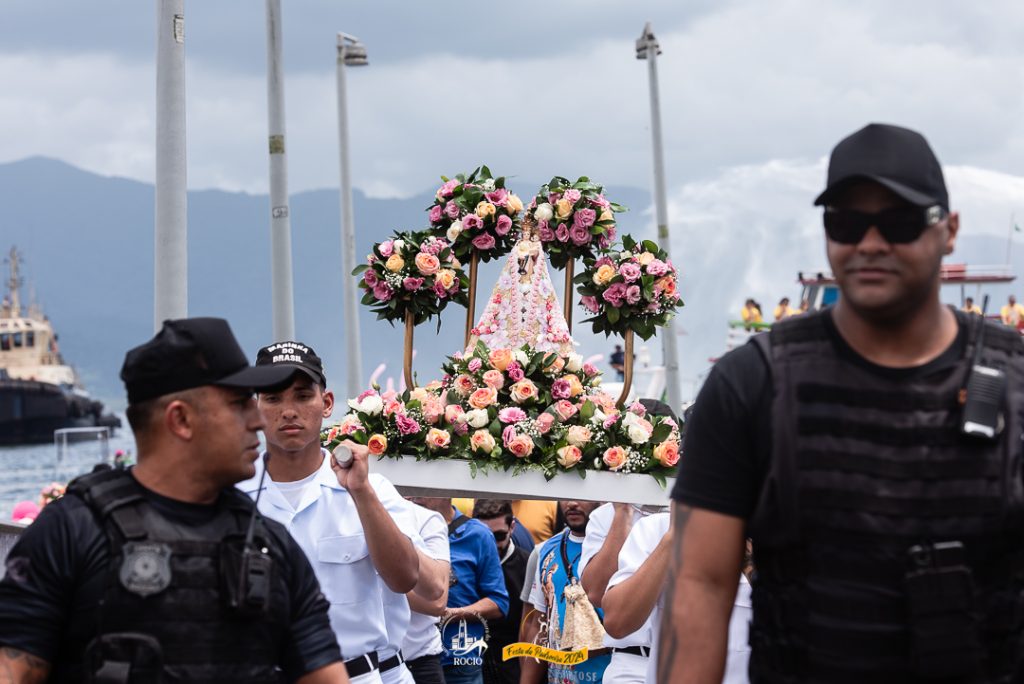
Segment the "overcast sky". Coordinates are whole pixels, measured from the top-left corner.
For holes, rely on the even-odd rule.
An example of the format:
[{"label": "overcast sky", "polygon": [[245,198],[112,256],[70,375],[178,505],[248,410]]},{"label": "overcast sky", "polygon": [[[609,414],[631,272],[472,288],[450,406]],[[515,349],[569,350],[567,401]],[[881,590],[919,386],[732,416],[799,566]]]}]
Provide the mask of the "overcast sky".
[{"label": "overcast sky", "polygon": [[[635,60],[633,42],[649,19],[665,51],[659,62],[669,187],[718,177],[729,168],[783,160],[818,161],[840,137],[871,120],[899,123],[924,131],[944,162],[1024,176],[1024,4],[1016,0],[987,0],[982,3],[919,1],[714,0],[609,2],[598,0],[524,1],[515,3],[285,0],[283,24],[290,187],[295,191],[338,184],[334,59],[337,30],[359,35],[368,45],[371,65],[349,73],[353,173],[358,187],[375,196],[409,195],[434,185],[436,178],[486,162],[497,172],[534,181],[558,175],[587,174],[607,183],[650,187],[650,135],[645,63]],[[154,168],[154,44],[156,0],[111,1],[6,0],[0,30],[0,162],[44,154],[101,173],[152,181]],[[189,186],[261,192],[267,190],[265,4],[258,0],[185,0]]]}]

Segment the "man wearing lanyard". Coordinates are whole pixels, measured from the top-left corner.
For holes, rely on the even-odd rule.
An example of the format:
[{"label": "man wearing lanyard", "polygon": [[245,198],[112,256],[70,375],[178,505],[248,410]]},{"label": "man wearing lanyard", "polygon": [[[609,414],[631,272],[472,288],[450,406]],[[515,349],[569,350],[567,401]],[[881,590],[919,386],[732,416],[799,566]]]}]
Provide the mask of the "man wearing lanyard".
[{"label": "man wearing lanyard", "polygon": [[269,345],[258,352],[256,366],[282,366],[295,368],[291,384],[283,390],[260,393],[257,401],[265,422],[266,454],[258,462],[255,476],[237,486],[253,498],[263,489],[257,505],[263,514],[284,524],[308,557],[330,604],[329,618],[353,683],[381,684],[380,653],[388,644],[383,601],[386,590],[403,593],[416,589],[430,593],[421,583],[419,558],[414,543],[423,544],[411,528],[406,503],[387,479],[368,472],[368,450],[364,445],[348,444],[351,460],[342,464],[320,447],[321,421],[333,411],[333,395],[327,388],[321,360],[308,345],[291,341]]}]

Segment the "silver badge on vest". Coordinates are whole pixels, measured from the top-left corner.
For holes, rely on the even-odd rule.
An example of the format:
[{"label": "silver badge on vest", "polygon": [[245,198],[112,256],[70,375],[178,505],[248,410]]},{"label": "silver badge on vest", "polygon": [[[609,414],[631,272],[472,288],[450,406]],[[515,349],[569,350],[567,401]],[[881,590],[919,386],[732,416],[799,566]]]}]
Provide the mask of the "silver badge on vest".
[{"label": "silver badge on vest", "polygon": [[166,544],[150,542],[129,542],[124,545],[124,556],[119,575],[122,586],[129,592],[145,597],[161,592],[170,585],[172,575],[170,565],[171,550]]}]

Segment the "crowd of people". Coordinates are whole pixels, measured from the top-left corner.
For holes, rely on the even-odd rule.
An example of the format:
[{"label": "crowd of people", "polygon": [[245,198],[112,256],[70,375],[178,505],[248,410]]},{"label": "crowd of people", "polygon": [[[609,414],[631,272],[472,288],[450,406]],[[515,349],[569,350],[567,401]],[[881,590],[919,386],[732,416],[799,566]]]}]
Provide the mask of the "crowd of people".
[{"label": "crowd of people", "polygon": [[[782,297],[773,312],[773,321],[778,322],[808,312],[810,307],[810,302],[806,299],[802,300],[799,308],[792,308],[789,297]],[[761,305],[754,298],[748,298],[745,302],[740,314],[746,329],[751,330],[757,327],[757,324],[765,323]]]},{"label": "crowd of people", "polygon": [[[831,156],[821,204],[828,257],[842,295],[834,307],[796,315],[781,301],[779,323],[715,364],[685,424],[684,453],[668,507],[586,501],[584,479],[558,501],[407,499],[369,466],[368,447],[347,441],[330,454],[320,444],[321,425],[335,405],[321,361],[309,345],[288,340],[263,348],[251,367],[226,322],[212,317],[166,321],[156,337],[128,352],[122,370],[138,452],[135,466],[101,469],[72,481],[63,496],[47,504],[9,553],[0,585],[0,682],[276,682],[610,684],[933,682],[984,684],[1019,682],[1024,671],[1024,552],[1024,348],[1018,330],[1024,311],[1011,296],[999,324],[944,306],[939,299],[940,261],[955,248],[960,216],[951,210],[940,165],[923,135],[895,126],[872,124],[840,141]],[[758,322],[761,307],[749,299],[745,322]]]}]

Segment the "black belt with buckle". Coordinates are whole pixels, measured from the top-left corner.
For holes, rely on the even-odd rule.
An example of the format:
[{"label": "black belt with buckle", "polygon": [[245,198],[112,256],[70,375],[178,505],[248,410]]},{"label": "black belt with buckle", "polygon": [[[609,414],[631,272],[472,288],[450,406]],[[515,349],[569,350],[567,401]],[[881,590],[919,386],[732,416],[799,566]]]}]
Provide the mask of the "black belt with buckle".
[{"label": "black belt with buckle", "polygon": [[649,657],[650,651],[650,647],[640,646],[629,646],[631,647],[615,648],[612,649],[614,653],[622,653],[644,657]]},{"label": "black belt with buckle", "polygon": [[402,652],[399,650],[396,654],[380,662],[379,667],[380,671],[383,673],[398,667],[404,662],[404,658]]},{"label": "black belt with buckle", "polygon": [[378,657],[375,651],[355,658],[345,661],[345,665],[347,673],[350,678],[358,677],[378,669]]}]

